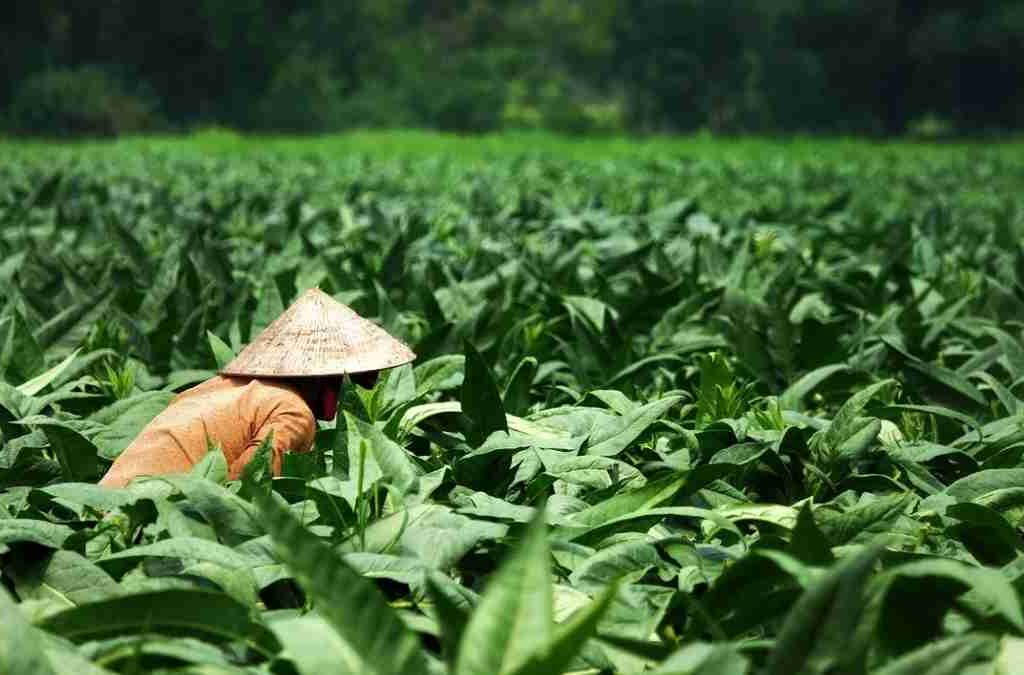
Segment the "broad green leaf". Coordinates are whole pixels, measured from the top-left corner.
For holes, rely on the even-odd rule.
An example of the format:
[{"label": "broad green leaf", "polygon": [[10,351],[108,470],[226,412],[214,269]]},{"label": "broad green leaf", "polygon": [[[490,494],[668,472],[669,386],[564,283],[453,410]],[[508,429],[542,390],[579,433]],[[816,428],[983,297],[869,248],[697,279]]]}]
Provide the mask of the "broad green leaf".
[{"label": "broad green leaf", "polygon": [[[968,634],[938,640],[901,656],[874,672],[878,675],[958,675],[968,671],[969,666],[985,664],[990,660],[995,649],[995,640],[990,636],[979,634]],[[1006,675],[1016,670],[1005,670]]]},{"label": "broad green leaf", "polygon": [[1016,381],[1024,377],[1024,349],[1019,340],[1005,331],[999,329],[991,326],[988,331],[997,341],[1009,365],[1011,378]]},{"label": "broad green leaf", "polygon": [[963,451],[953,447],[930,443],[903,443],[898,446],[886,448],[886,453],[893,458],[903,461],[926,463],[938,458],[954,455],[961,459],[970,461],[970,457]]},{"label": "broad green leaf", "polygon": [[1003,636],[999,645],[999,652],[995,660],[995,671],[994,675],[1010,675],[1021,670],[1024,665],[1024,639],[1014,636]]},{"label": "broad green leaf", "polygon": [[406,364],[386,371],[376,384],[370,398],[370,407],[372,419],[380,419],[382,411],[390,411],[414,401],[416,397],[416,387],[414,371],[411,365]]},{"label": "broad green leaf", "polygon": [[82,556],[72,551],[56,550],[38,558],[21,558],[13,560],[10,566],[5,567],[5,571],[14,581],[16,590],[22,600],[49,600],[66,607],[70,607],[122,594],[122,590],[113,579],[99,567]]},{"label": "broad green leaf", "polygon": [[469,440],[478,445],[495,431],[508,431],[508,426],[501,400],[492,372],[483,358],[472,344],[466,342],[464,346],[465,362],[465,376],[460,395],[461,410],[468,423]]},{"label": "broad green leaf", "polygon": [[836,456],[846,460],[855,461],[861,458],[867,451],[879,439],[879,435],[883,428],[883,421],[869,418],[863,418],[851,423],[848,429],[848,435],[836,449]]},{"label": "broad green leaf", "polygon": [[112,671],[97,665],[93,662],[88,660],[74,649],[74,645],[66,644],[56,645],[52,643],[46,647],[46,654],[56,673],[72,673],[76,675],[111,675]]},{"label": "broad green leaf", "polygon": [[649,675],[746,675],[751,667],[748,661],[732,644],[718,644],[702,642],[696,642],[685,646],[671,655],[658,667],[651,671]]},{"label": "broad green leaf", "polygon": [[[678,497],[692,494],[716,480],[738,470],[735,465],[718,464],[698,467],[681,475],[669,475],[646,484],[638,489],[621,492],[606,500],[572,514],[571,520],[574,527],[580,527],[575,536],[591,533],[606,525],[612,528],[618,523],[638,518],[646,518],[656,515],[653,511],[659,505]],[[700,517],[715,519],[725,528],[736,528],[727,519],[716,513],[692,507],[670,507],[688,509],[688,513]]]},{"label": "broad green leaf", "polygon": [[963,502],[948,506],[945,511],[946,516],[961,522],[947,529],[948,533],[964,542],[979,560],[995,560],[1016,557],[1017,551],[1024,548],[1024,543],[1012,525],[997,511],[981,504],[972,502]]},{"label": "broad green leaf", "polygon": [[177,370],[168,375],[162,389],[168,392],[175,392],[200,383],[214,377],[217,373],[211,370],[193,369]]},{"label": "broad green leaf", "polygon": [[553,633],[553,611],[551,585],[550,553],[547,540],[547,532],[542,513],[539,509],[538,514],[527,527],[522,540],[491,578],[463,632],[455,665],[455,675],[505,675],[515,673],[551,640]]},{"label": "broad green leaf", "polygon": [[624,416],[633,412],[640,406],[628,398],[623,392],[612,389],[603,389],[589,392],[589,396],[596,398],[619,415]]},{"label": "broad green leaf", "polygon": [[467,517],[439,504],[421,504],[399,512],[388,515],[374,522],[366,529],[364,538],[353,536],[339,545],[339,550],[346,553],[360,551],[365,538],[365,552],[392,553],[414,557],[421,560],[434,569],[445,570],[454,565],[474,548],[482,543],[503,537],[508,531],[507,525]]},{"label": "broad green leaf", "polygon": [[640,436],[643,432],[682,400],[682,396],[669,396],[648,404],[627,415],[615,419],[614,423],[603,428],[595,429],[586,448],[586,453],[601,456],[612,456],[617,455],[623,451]]},{"label": "broad green leaf", "polygon": [[112,218],[105,220],[104,224],[117,240],[120,249],[125,258],[134,268],[136,272],[148,277],[152,271],[147,250],[131,231],[116,219]]},{"label": "broad green leaf", "polygon": [[[460,496],[458,512],[471,516],[525,523],[530,522],[536,515],[536,508],[518,505],[497,498],[482,492],[475,492],[464,497]],[[547,522],[551,522],[551,518],[546,518]]]},{"label": "broad green leaf", "polygon": [[952,483],[945,489],[947,494],[959,501],[969,501],[974,500],[996,490],[1008,488],[1024,486],[1024,469],[990,469],[976,472]]},{"label": "broad green leaf", "polygon": [[252,457],[243,468],[240,478],[242,485],[240,495],[246,498],[250,498],[258,492],[269,491],[273,472],[272,460],[273,456],[273,430],[271,430],[260,443]]},{"label": "broad green leaf", "polygon": [[213,642],[241,641],[266,656],[271,656],[279,649],[276,640],[263,626],[254,622],[247,608],[223,594],[202,590],[167,590],[126,595],[78,606],[47,617],[40,624],[41,628],[77,643],[118,636],[157,632],[171,635],[175,634],[201,638]]},{"label": "broad green leaf", "polygon": [[720,528],[732,532],[742,541],[743,537],[741,530],[731,521],[720,513],[712,510],[695,507],[673,507],[669,506],[638,510],[603,522],[599,525],[584,527],[561,527],[556,530],[558,536],[583,543],[598,542],[616,532],[634,530],[645,530],[649,528],[648,521],[656,522],[666,517],[692,518],[709,521]]},{"label": "broad green leaf", "polygon": [[616,317],[616,312],[606,304],[594,298],[583,296],[567,295],[563,301],[566,308],[574,318],[581,318],[592,326],[594,330],[600,333],[604,332],[606,317]]},{"label": "broad green leaf", "polygon": [[428,394],[438,391],[444,391],[462,386],[465,369],[465,357],[461,355],[445,355],[430,360],[415,366],[414,371],[416,386],[416,398],[420,398]]},{"label": "broad green leaf", "polygon": [[[412,429],[434,416],[459,414],[463,411],[461,404],[456,401],[446,401],[415,406],[406,410],[398,427],[405,433],[409,433]],[[557,442],[556,446],[541,446],[544,447],[564,447],[571,438],[559,430],[538,422],[517,417],[510,415],[506,415],[506,422],[509,431],[542,438]],[[491,437],[499,436],[502,432],[494,432]],[[580,444],[574,443],[571,447],[575,449]]]},{"label": "broad green leaf", "polygon": [[215,446],[208,447],[207,451],[192,468],[189,474],[191,478],[201,479],[212,482],[216,484],[222,484],[227,480],[228,474],[228,469],[227,460],[223,452]]},{"label": "broad green leaf", "polygon": [[27,396],[35,396],[62,375],[74,362],[81,349],[76,349],[62,361],[54,367],[39,375],[25,382],[17,387],[19,391]]},{"label": "broad green leaf", "polygon": [[837,546],[849,543],[862,536],[879,534],[886,530],[888,526],[905,512],[912,500],[908,494],[893,494],[876,498],[864,504],[840,513],[820,508],[815,511],[815,519],[820,529],[833,546]]},{"label": "broad green leaf", "polygon": [[252,325],[250,335],[250,339],[254,338],[284,312],[284,304],[276,283],[268,276],[262,285],[255,312],[252,318]]},{"label": "broad green leaf", "polygon": [[468,622],[469,612],[464,608],[459,606],[431,574],[425,576],[427,594],[433,606],[433,612],[440,628],[444,657],[450,669],[454,668],[460,644]]},{"label": "broad green leaf", "polygon": [[224,545],[208,540],[191,537],[179,536],[149,544],[133,546],[125,550],[108,555],[97,561],[98,565],[106,569],[124,571],[134,563],[148,557],[173,558],[209,562],[236,570],[236,573],[244,575],[253,564],[253,560]]},{"label": "broad green leaf", "polygon": [[73,530],[67,526],[38,520],[11,518],[0,518],[0,544],[4,544],[16,542],[29,542],[56,549],[62,548],[66,540],[73,534]]},{"label": "broad green leaf", "polygon": [[[622,585],[599,623],[596,640],[585,648],[588,661],[592,660],[611,672],[640,672],[650,664],[650,652],[666,653],[664,646],[655,636],[658,627],[667,619],[670,602],[679,595],[674,589],[653,585],[638,585]],[[634,649],[638,645],[644,645],[645,652]],[[600,651],[592,650],[597,645]]]},{"label": "broad green leaf", "polygon": [[545,473],[568,483],[576,484],[595,489],[607,488],[617,483],[623,486],[642,483],[642,474],[630,464],[615,459],[593,455],[578,456],[559,451],[537,450],[537,457]]},{"label": "broad green leaf", "polygon": [[0,584],[0,615],[3,619],[0,623],[0,671],[6,675],[56,675],[57,671],[53,667],[44,650],[44,643],[37,631],[24,619],[17,605],[4,587]]},{"label": "broad green leaf", "polygon": [[792,508],[779,504],[762,504],[758,503],[724,507],[715,510],[722,516],[732,522],[755,521],[773,524],[788,529],[794,528],[798,518],[798,512]]},{"label": "broad green leaf", "polygon": [[785,409],[798,411],[802,410],[803,399],[815,390],[818,386],[831,377],[836,374],[849,371],[849,367],[844,364],[831,364],[816,369],[804,375],[785,390],[779,397],[779,403]]},{"label": "broad green leaf", "polygon": [[214,333],[207,331],[207,338],[214,360],[217,369],[221,370],[236,357],[234,351],[220,338]]},{"label": "broad green leaf", "polygon": [[710,632],[719,639],[741,635],[758,626],[779,621],[792,607],[800,595],[816,578],[811,569],[795,558],[779,551],[753,551],[741,557],[720,547],[714,548],[707,546],[705,551],[695,550],[678,558],[685,563],[696,564],[695,574],[701,583],[710,583],[710,589],[693,605],[695,624],[691,631],[696,635]]},{"label": "broad green leaf", "polygon": [[49,319],[34,331],[34,336],[40,346],[45,349],[63,345],[72,348],[81,344],[91,326],[108,312],[113,289],[105,289],[84,302],[73,303]]},{"label": "broad green leaf", "polygon": [[722,415],[731,416],[740,411],[732,409],[733,403],[739,400],[736,383],[729,363],[723,355],[717,352],[713,352],[699,359],[700,373],[700,388],[697,403],[697,412],[698,426],[702,427],[714,421],[721,411]]},{"label": "broad green leaf", "polygon": [[768,672],[778,675],[797,673],[862,672],[864,655],[852,647],[849,638],[858,624],[866,603],[865,584],[881,552],[880,547],[874,546],[860,551],[844,560],[808,589],[789,613],[780,631],[767,667]]},{"label": "broad green leaf", "polygon": [[758,460],[770,451],[769,447],[760,443],[739,443],[741,444],[732,445],[717,452],[710,460],[711,463],[723,463],[741,465],[745,465]]},{"label": "broad green leaf", "polygon": [[789,322],[795,324],[800,324],[809,319],[813,319],[820,323],[827,323],[832,315],[832,308],[826,301],[820,293],[811,293],[801,297],[789,312]]},{"label": "broad green leaf", "polygon": [[270,628],[280,642],[283,648],[282,657],[288,659],[294,663],[302,675],[336,674],[341,675],[358,675],[366,671],[363,661],[355,651],[331,626],[324,618],[314,612],[301,616],[275,621],[270,624]]},{"label": "broad green leaf", "polygon": [[16,388],[0,380],[0,413],[2,413],[5,409],[12,419],[18,419],[33,414],[33,410],[36,399],[25,395]]},{"label": "broad green leaf", "polygon": [[920,361],[910,361],[909,366],[935,382],[959,394],[968,400],[982,406],[986,405],[985,397],[978,388],[964,376],[956,372],[931,363]]},{"label": "broad green leaf", "polygon": [[214,530],[221,541],[230,546],[237,545],[249,539],[262,535],[264,531],[262,520],[254,506],[223,487],[203,478],[195,476],[175,476],[147,479],[156,482],[165,481],[184,494],[191,508],[198,512]]},{"label": "broad green leaf", "polygon": [[170,299],[177,288],[182,264],[182,244],[178,244],[168,248],[164,253],[155,272],[152,285],[147,289],[145,297],[136,315],[142,322],[147,333],[157,328],[164,319],[167,313]]},{"label": "broad green leaf", "polygon": [[107,488],[91,483],[60,483],[41,488],[38,491],[63,502],[77,504],[91,508],[98,512],[113,511],[136,500],[130,491]]},{"label": "broad green leaf", "polygon": [[377,427],[359,419],[345,411],[344,415],[347,440],[348,462],[350,478],[354,480],[360,463],[360,447],[364,446],[368,451],[363,461],[363,486],[368,489],[377,479],[382,479],[398,488],[402,492],[408,491],[420,473],[409,457],[405,449],[389,438]]},{"label": "broad green leaf", "polygon": [[796,524],[792,530],[788,552],[808,564],[817,565],[827,565],[832,563],[834,559],[829,543],[815,522],[811,507],[806,502],[801,508],[798,514]]},{"label": "broad green leaf", "polygon": [[864,388],[849,398],[840,408],[827,428],[822,432],[818,432],[812,442],[819,442],[824,448],[838,450],[855,433],[861,428],[857,423],[864,409],[871,399],[877,396],[882,396],[896,385],[894,380],[885,380]]},{"label": "broad green leaf", "polygon": [[520,360],[506,384],[502,394],[503,408],[511,414],[523,414],[528,410],[529,406],[530,389],[532,385],[538,369],[538,360],[533,357],[525,357]]},{"label": "broad green leaf", "polygon": [[[26,383],[45,366],[44,346],[39,344],[28,327],[25,320],[15,309],[10,316],[0,318],[0,376],[9,381]],[[28,392],[23,392],[27,395],[33,395]],[[28,389],[34,389],[33,384]]]},{"label": "broad green leaf", "polygon": [[1008,580],[996,570],[973,566],[951,559],[934,558],[911,561],[888,570],[884,573],[890,593],[893,586],[905,582],[921,584],[923,579],[933,583],[940,580],[952,582],[962,590],[969,591],[967,598],[975,610],[985,610],[998,617],[1019,633],[1024,632],[1024,615],[1018,595]]},{"label": "broad green leaf", "polygon": [[22,420],[22,423],[38,427],[46,436],[61,466],[64,479],[70,481],[87,481],[95,479],[99,475],[98,450],[94,443],[69,424],[53,418],[39,415]]},{"label": "broad green leaf", "polygon": [[946,407],[931,405],[894,404],[887,406],[887,409],[894,410],[905,410],[930,414],[946,418],[965,425],[980,434],[979,424],[973,417],[951,409]]},{"label": "broad green leaf", "polygon": [[[426,660],[420,646],[375,586],[346,565],[331,549],[306,530],[301,524],[269,495],[260,494],[256,499],[264,523],[273,538],[278,555],[313,600],[318,611],[338,635],[361,660],[361,672],[385,675],[415,674],[426,673]],[[352,616],[358,616],[360,621],[353,621]]]},{"label": "broad green leaf", "polygon": [[237,666],[233,666],[227,655],[215,645],[196,639],[184,637],[165,637],[153,634],[123,637],[97,641],[75,652],[66,649],[48,651],[54,663],[66,663],[74,667],[64,671],[89,675],[111,672],[92,665],[81,656],[74,660],[74,656],[83,652],[96,661],[102,662],[105,666],[116,669],[126,669],[138,664],[155,666],[161,663],[174,663],[197,673],[212,672],[238,675]]},{"label": "broad green leaf", "polygon": [[592,527],[600,525],[635,512],[653,508],[673,498],[686,483],[686,476],[668,476],[649,483],[635,490],[620,493],[573,515],[573,521],[581,526]]},{"label": "broad green leaf", "polygon": [[598,625],[608,610],[618,591],[619,586],[618,582],[612,582],[588,605],[575,613],[566,621],[556,626],[554,635],[550,642],[526,663],[513,673],[517,675],[529,675],[543,673],[562,673],[566,671],[573,659],[579,655],[587,641],[596,634]]},{"label": "broad green leaf", "polygon": [[641,538],[637,538],[612,544],[599,550],[593,555],[583,560],[573,571],[569,577],[570,583],[576,588],[589,592],[598,592],[617,580],[627,583],[636,583],[651,570],[660,568],[662,562],[656,546]]},{"label": "broad green leaf", "polygon": [[1022,401],[1012,393],[1009,388],[988,372],[977,373],[977,377],[983,381],[996,395],[1008,415],[1015,415],[1022,409]]}]

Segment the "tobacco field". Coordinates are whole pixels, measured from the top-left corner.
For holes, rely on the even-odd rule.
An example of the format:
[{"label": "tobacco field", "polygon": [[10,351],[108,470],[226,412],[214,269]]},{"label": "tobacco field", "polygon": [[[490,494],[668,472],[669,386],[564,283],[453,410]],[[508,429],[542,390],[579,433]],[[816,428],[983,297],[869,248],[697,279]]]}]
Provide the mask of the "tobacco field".
[{"label": "tobacco field", "polygon": [[[985,150],[927,153],[876,151],[720,157],[680,156],[566,158],[527,151],[480,158],[270,153],[8,149],[0,160],[0,674],[186,673],[544,675],[558,673],[992,675],[1024,672],[1024,155]],[[223,455],[212,451],[190,474],[142,479],[119,491],[94,485],[111,461],[176,393],[210,377],[303,290],[317,286],[407,341],[419,355],[415,364],[390,371],[370,390],[347,384],[336,423],[321,423],[313,453],[287,456],[282,477],[272,477],[263,452],[238,481],[228,481]]]}]

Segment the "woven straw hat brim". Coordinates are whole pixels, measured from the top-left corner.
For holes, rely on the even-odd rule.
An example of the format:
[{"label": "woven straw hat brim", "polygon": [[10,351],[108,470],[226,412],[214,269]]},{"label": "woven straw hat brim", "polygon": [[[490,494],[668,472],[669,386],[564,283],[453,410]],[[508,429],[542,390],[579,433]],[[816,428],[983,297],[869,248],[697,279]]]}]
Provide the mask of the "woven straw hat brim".
[{"label": "woven straw hat brim", "polygon": [[335,376],[382,370],[412,362],[417,357],[410,348],[380,327],[318,289],[311,289],[301,296],[219,372],[223,375],[257,377],[314,377]]}]

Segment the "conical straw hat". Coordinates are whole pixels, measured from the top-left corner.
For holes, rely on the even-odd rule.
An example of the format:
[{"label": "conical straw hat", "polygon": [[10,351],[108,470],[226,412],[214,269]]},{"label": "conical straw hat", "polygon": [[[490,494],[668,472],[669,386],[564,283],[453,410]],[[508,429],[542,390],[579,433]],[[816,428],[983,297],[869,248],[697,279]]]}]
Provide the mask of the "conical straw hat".
[{"label": "conical straw hat", "polygon": [[247,347],[221,371],[222,375],[261,377],[298,377],[331,376],[381,370],[409,363],[415,359],[415,355],[409,347],[372,322],[361,317],[353,310],[318,289],[310,289],[303,294],[279,317],[250,342]]}]

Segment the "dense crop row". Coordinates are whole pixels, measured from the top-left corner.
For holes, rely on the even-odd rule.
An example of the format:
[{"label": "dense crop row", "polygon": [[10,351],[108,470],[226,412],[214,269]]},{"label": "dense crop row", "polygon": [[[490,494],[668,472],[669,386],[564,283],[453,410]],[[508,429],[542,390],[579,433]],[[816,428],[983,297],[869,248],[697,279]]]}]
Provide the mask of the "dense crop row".
[{"label": "dense crop row", "polygon": [[[523,157],[482,162],[261,157],[215,159],[174,154],[36,154],[7,156],[0,168],[0,673],[98,672],[459,673],[655,672],[660,673],[1010,673],[1023,668],[1024,510],[1024,248],[1024,163],[983,153],[961,158],[861,157],[709,161],[681,159],[574,162]],[[117,492],[93,484],[109,462],[178,390],[208,377],[303,289],[317,285],[407,340],[421,356],[415,366],[392,370],[372,391],[349,387],[338,424],[321,428],[313,454],[289,458],[282,478],[272,480],[258,461],[239,482],[226,482],[223,458],[214,452],[190,475],[142,481]]]}]

